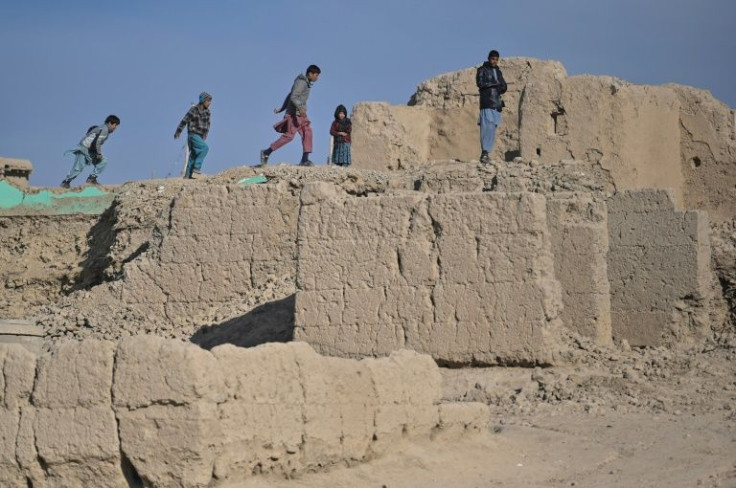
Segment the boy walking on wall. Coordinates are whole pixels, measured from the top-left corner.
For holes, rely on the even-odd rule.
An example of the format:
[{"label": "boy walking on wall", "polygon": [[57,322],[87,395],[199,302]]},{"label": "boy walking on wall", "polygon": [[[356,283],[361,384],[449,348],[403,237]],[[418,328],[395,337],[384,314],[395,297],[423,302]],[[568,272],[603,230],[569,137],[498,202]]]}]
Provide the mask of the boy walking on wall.
[{"label": "boy walking on wall", "polygon": [[105,120],[103,125],[90,127],[85,135],[76,148],[69,150],[65,154],[71,153],[76,155],[75,161],[70,171],[61,183],[61,188],[69,188],[72,180],[78,176],[87,165],[93,165],[94,169],[85,182],[98,185],[97,177],[102,173],[106,166],[107,162],[101,151],[101,147],[107,139],[116,129],[120,123],[120,119],[115,115],[109,115]]},{"label": "boy walking on wall", "polygon": [[301,74],[296,77],[291,90],[280,108],[274,109],[274,113],[286,112],[284,119],[273,127],[282,135],[267,148],[260,153],[260,165],[265,166],[271,153],[291,141],[298,131],[302,139],[303,153],[300,164],[302,166],[312,166],[309,156],[312,151],[312,141],[313,135],[310,121],[307,115],[307,102],[312,85],[317,81],[321,72],[320,67],[311,64],[307,69],[305,74]]},{"label": "boy walking on wall", "polygon": [[205,143],[210,127],[210,107],[212,100],[212,96],[206,92],[202,92],[199,96],[199,104],[192,107],[190,109],[181,121],[174,134],[175,139],[179,138],[185,126],[187,127],[188,135],[187,141],[190,153],[185,172],[184,178],[191,179],[194,174],[200,174],[203,163],[209,149],[208,145]]}]

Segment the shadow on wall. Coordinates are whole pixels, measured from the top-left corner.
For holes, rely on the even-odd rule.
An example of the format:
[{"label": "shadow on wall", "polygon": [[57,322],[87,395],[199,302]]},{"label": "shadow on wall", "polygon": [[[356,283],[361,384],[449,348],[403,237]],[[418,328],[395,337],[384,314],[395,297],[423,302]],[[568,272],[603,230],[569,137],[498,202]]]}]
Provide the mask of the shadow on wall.
[{"label": "shadow on wall", "polygon": [[509,150],[504,153],[504,161],[507,162],[513,162],[514,159],[521,156],[521,151],[519,150]]},{"label": "shadow on wall", "polygon": [[115,239],[114,226],[116,218],[116,204],[114,203],[102,213],[99,219],[87,234],[87,241],[89,245],[83,261],[79,265],[81,269],[74,282],[64,284],[63,289],[66,294],[81,290],[88,289],[104,282],[104,270],[111,264],[110,252]]},{"label": "shadow on wall", "polygon": [[294,337],[295,317],[295,295],[291,295],[283,299],[266,303],[255,308],[243,316],[234,318],[220,324],[207,325],[201,328],[191,337],[190,341],[207,350],[223,344],[230,344],[240,347],[252,347],[271,342],[279,342],[283,343],[292,341]]}]

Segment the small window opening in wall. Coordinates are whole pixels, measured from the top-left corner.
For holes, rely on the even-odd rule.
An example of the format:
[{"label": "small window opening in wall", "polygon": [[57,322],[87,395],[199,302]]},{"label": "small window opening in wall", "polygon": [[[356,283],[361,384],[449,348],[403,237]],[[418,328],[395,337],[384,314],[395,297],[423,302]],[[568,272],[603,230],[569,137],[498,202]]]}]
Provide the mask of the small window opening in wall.
[{"label": "small window opening in wall", "polygon": [[691,167],[693,168],[697,168],[701,166],[702,162],[699,157],[696,156],[691,159]]},{"label": "small window opening in wall", "polygon": [[536,151],[537,156],[540,157],[541,157],[541,148],[537,148]]},{"label": "small window opening in wall", "polygon": [[565,110],[561,108],[551,114],[553,121],[553,128],[554,134],[559,135],[563,135],[567,134],[567,124]]}]

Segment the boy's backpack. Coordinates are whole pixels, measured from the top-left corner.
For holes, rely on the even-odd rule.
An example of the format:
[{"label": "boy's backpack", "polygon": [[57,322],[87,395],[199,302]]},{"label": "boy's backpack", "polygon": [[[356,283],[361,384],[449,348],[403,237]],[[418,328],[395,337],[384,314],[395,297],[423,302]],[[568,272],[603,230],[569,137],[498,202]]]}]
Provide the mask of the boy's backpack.
[{"label": "boy's backpack", "polygon": [[[96,149],[95,151],[96,146],[100,133],[101,132],[98,132],[95,137],[90,144],[89,148],[89,152],[92,154],[96,154]],[[100,127],[96,125],[93,125],[87,130],[86,135],[89,135],[97,129]]]}]

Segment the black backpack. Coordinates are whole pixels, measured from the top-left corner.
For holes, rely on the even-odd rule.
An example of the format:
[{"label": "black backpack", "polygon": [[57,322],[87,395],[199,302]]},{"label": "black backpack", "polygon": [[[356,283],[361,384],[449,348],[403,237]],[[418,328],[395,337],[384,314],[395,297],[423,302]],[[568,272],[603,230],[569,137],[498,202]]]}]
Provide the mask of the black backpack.
[{"label": "black backpack", "polygon": [[[97,153],[95,148],[101,131],[97,133],[97,134],[91,143],[89,149],[89,153],[93,155]],[[87,130],[86,135],[90,134],[94,131],[100,127],[96,125],[93,125]]]}]

